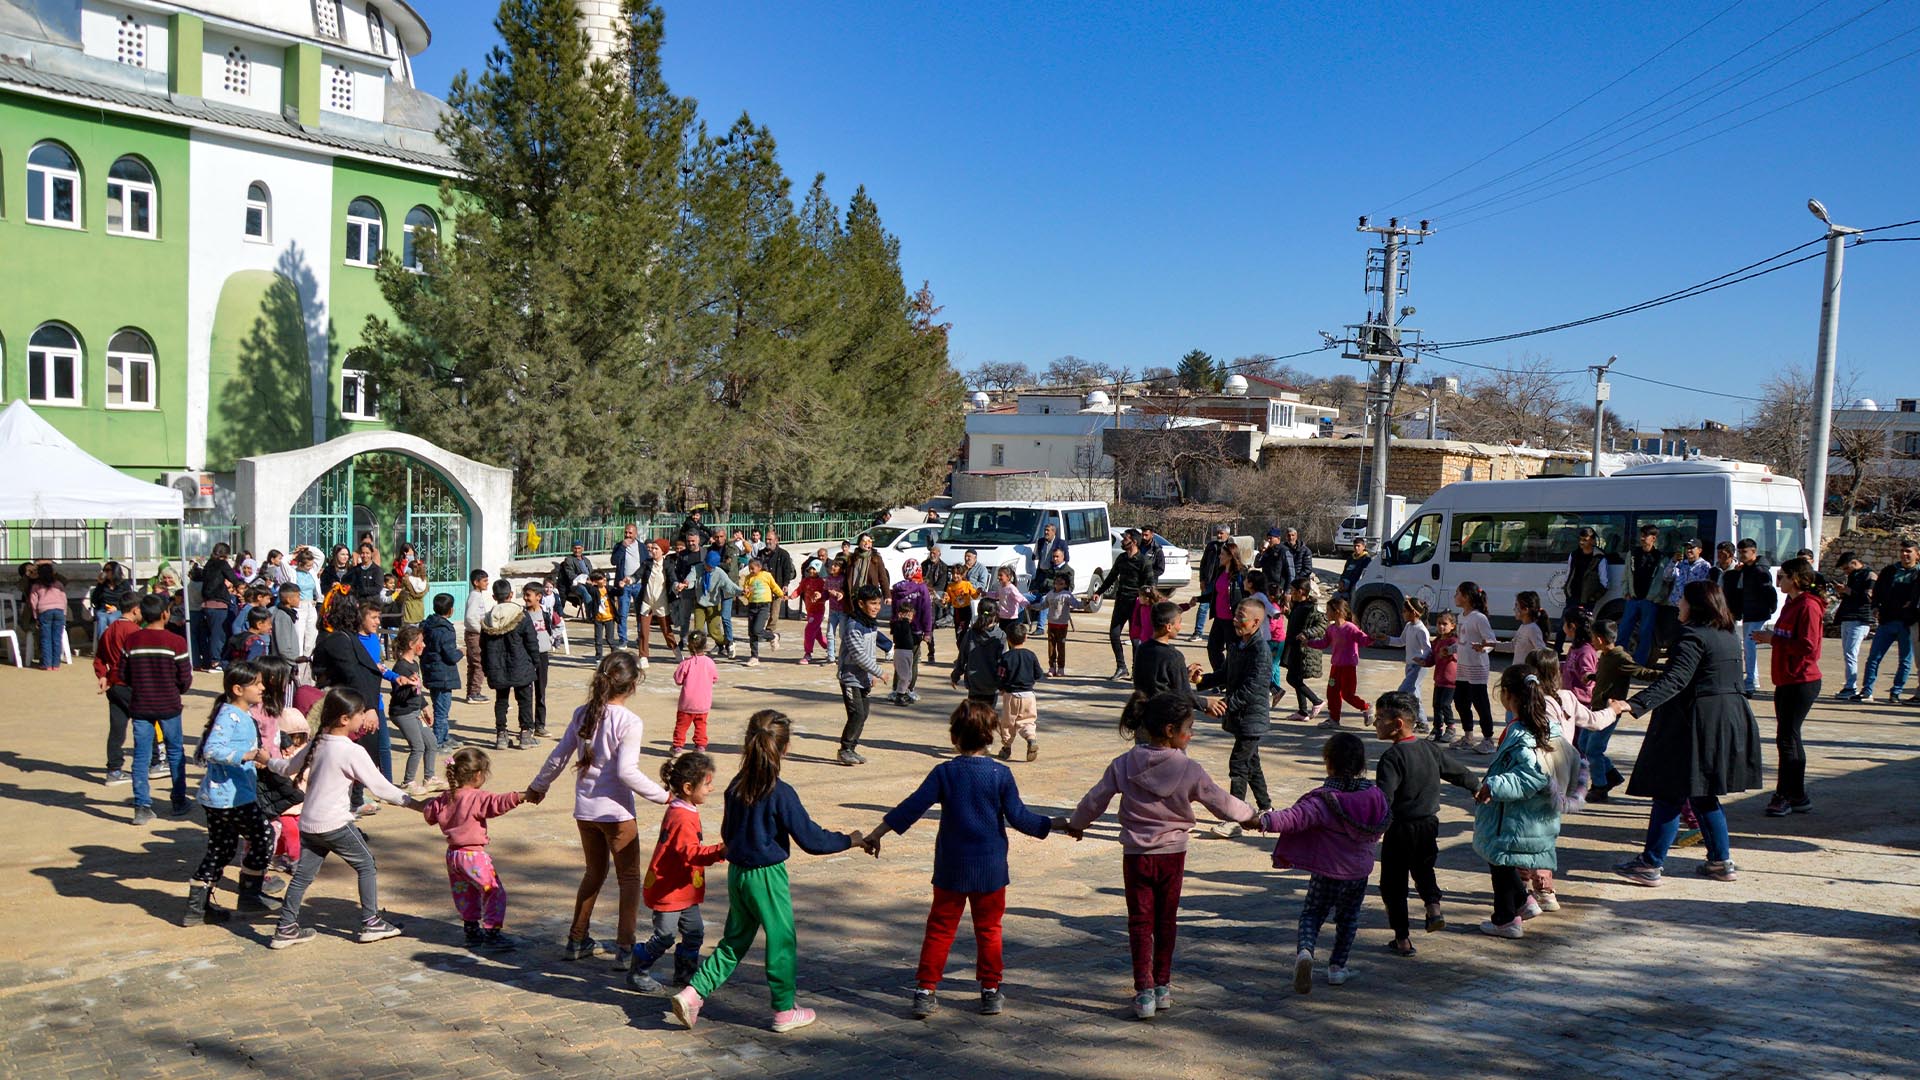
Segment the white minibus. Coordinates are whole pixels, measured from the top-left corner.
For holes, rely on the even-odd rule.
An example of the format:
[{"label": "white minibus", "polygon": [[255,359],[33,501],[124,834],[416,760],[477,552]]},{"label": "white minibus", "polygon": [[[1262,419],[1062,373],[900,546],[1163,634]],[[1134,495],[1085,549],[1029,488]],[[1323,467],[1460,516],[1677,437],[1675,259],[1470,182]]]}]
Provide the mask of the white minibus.
[{"label": "white minibus", "polygon": [[[1517,625],[1512,611],[1518,592],[1537,591],[1552,619],[1562,611],[1568,562],[1581,527],[1593,527],[1609,563],[1609,590],[1597,609],[1597,617],[1618,619],[1622,609],[1622,560],[1645,524],[1659,527],[1659,550],[1668,557],[1688,539],[1699,538],[1710,561],[1717,541],[1753,538],[1770,567],[1795,556],[1806,540],[1806,510],[1801,483],[1754,464],[1714,460],[1692,460],[1638,464],[1610,476],[1457,482],[1437,491],[1384,547],[1362,577],[1354,595],[1355,619],[1371,634],[1398,634],[1404,597],[1423,599],[1434,612],[1455,608],[1454,591],[1461,582],[1473,581],[1488,593],[1488,617],[1497,631],[1508,637]],[[1542,627],[1551,641],[1557,626]]]},{"label": "white minibus", "polygon": [[966,550],[975,550],[977,561],[992,573],[1005,564],[1016,569],[1016,583],[1025,590],[1035,569],[1035,547],[1047,524],[1055,526],[1055,536],[1068,542],[1068,561],[1074,571],[1074,592],[1083,597],[1098,589],[1112,569],[1113,559],[1106,502],[1036,501],[960,502],[949,511],[939,541],[944,561],[957,566]]}]

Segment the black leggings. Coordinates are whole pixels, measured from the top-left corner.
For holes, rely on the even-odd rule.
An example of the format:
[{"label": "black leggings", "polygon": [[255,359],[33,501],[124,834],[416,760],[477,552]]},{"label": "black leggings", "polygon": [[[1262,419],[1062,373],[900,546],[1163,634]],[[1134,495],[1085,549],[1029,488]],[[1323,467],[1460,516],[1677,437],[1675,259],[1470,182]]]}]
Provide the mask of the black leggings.
[{"label": "black leggings", "polygon": [[1512,866],[1492,865],[1490,871],[1494,906],[1492,921],[1497,924],[1504,925],[1517,919],[1525,905],[1528,893],[1524,875],[1520,869]]},{"label": "black leggings", "polygon": [[1801,728],[1820,692],[1821,681],[1817,679],[1810,682],[1781,685],[1775,687],[1776,743],[1778,758],[1776,795],[1797,801],[1806,799],[1805,782],[1807,756],[1801,733]]},{"label": "black leggings", "polygon": [[1289,666],[1286,669],[1286,684],[1298,694],[1299,708],[1300,712],[1307,712],[1323,704],[1322,700],[1308,684],[1299,667]]},{"label": "black leggings", "polygon": [[1113,601],[1109,630],[1110,642],[1118,670],[1127,670],[1128,664],[1125,649],[1130,630],[1132,614],[1137,600],[1137,596],[1116,596]]},{"label": "black leggings", "polygon": [[1393,821],[1387,829],[1380,850],[1380,895],[1396,940],[1409,938],[1408,897],[1409,876],[1422,901],[1429,904],[1439,903],[1443,897],[1435,876],[1438,818],[1430,816]]},{"label": "black leggings", "polygon": [[1251,792],[1256,809],[1263,811],[1271,809],[1271,802],[1260,757],[1261,735],[1235,735],[1230,753],[1229,763],[1230,791],[1236,799],[1243,799]]},{"label": "black leggings", "polygon": [[1209,626],[1206,648],[1211,672],[1218,676],[1223,672],[1227,648],[1234,636],[1233,622],[1230,618],[1216,618]]},{"label": "black leggings", "polygon": [[[193,881],[210,885],[218,882],[236,853],[240,840],[245,839],[249,847],[242,863],[244,875],[259,876],[265,873],[274,848],[273,837],[267,821],[256,801],[229,808],[204,807],[208,828],[207,851],[192,877]],[[135,763],[139,767],[145,768],[145,763]]]},{"label": "black leggings", "polygon": [[1480,726],[1483,737],[1490,739],[1493,728],[1488,684],[1459,681],[1455,689],[1455,705],[1465,734],[1471,734],[1473,725],[1472,714],[1476,707],[1480,715]]}]

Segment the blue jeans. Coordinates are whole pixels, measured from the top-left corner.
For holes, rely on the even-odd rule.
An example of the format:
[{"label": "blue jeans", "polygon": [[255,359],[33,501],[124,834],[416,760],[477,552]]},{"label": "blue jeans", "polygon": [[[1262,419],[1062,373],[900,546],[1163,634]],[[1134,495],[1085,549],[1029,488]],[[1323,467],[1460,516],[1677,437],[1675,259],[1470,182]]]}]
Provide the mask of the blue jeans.
[{"label": "blue jeans", "polygon": [[1860,683],[1860,693],[1871,693],[1883,657],[1890,646],[1898,646],[1898,662],[1891,689],[1896,694],[1904,692],[1912,664],[1913,646],[1909,624],[1901,622],[1882,623],[1873,632],[1867,663]]},{"label": "blue jeans", "polygon": [[[1426,718],[1419,696],[1419,685],[1425,670],[1423,666],[1410,662],[1406,664],[1402,682],[1397,688],[1399,692],[1411,694],[1415,705],[1415,718],[1417,723],[1426,723]],[[1274,648],[1274,656],[1279,656],[1281,651],[1279,648]],[[1277,677],[1279,665],[1276,659],[1274,666]],[[1276,688],[1280,685],[1276,677]]]},{"label": "blue jeans", "polygon": [[391,729],[382,702],[375,701],[378,718],[378,726],[374,745],[371,749],[374,762],[383,777],[391,782],[393,776],[392,767],[392,754]]},{"label": "blue jeans", "polygon": [[1744,657],[1744,678],[1743,689],[1750,694],[1757,690],[1757,677],[1758,643],[1752,635],[1753,631],[1762,627],[1765,623],[1737,622],[1734,630],[1743,643]]},{"label": "blue jeans", "polygon": [[93,641],[97,644],[104,635],[106,629],[121,618],[121,613],[116,609],[109,608],[104,610],[96,612],[94,619],[94,636]]},{"label": "blue jeans", "polygon": [[430,693],[434,716],[433,725],[434,739],[443,746],[448,740],[450,733],[450,717],[453,694],[452,689],[432,689]]},{"label": "blue jeans", "polygon": [[149,764],[153,758],[156,725],[164,741],[171,782],[171,802],[176,809],[184,808],[188,801],[185,777],[185,761],[180,714],[163,720],[133,719],[134,747],[132,775],[135,807],[150,807]]},{"label": "blue jeans", "polygon": [[1841,695],[1851,695],[1858,688],[1859,648],[1873,630],[1871,623],[1861,620],[1847,620],[1840,624],[1845,680]]},{"label": "blue jeans", "polygon": [[61,644],[65,636],[66,610],[51,610],[39,613],[37,617],[39,645],[42,667],[49,670],[58,668],[63,654]]},{"label": "blue jeans", "polygon": [[734,642],[733,622],[734,598],[726,598],[721,601],[720,608],[720,615],[723,639],[726,644],[730,645]]},{"label": "blue jeans", "polygon": [[629,643],[628,619],[634,600],[641,596],[644,590],[644,582],[634,582],[619,590],[616,595],[617,640],[620,647],[626,647]]},{"label": "blue jeans", "polygon": [[[1698,820],[1709,860],[1722,862],[1730,857],[1730,839],[1725,813],[1718,799],[1712,796],[1696,796],[1689,799]],[[1677,835],[1682,804],[1653,798],[1644,852],[1646,858],[1657,866],[1661,866]]]},{"label": "blue jeans", "polygon": [[[1644,666],[1650,657],[1656,635],[1657,606],[1651,601],[1642,599],[1628,599],[1618,625],[1616,642],[1625,648],[1632,641],[1631,651],[1636,663]],[[1637,629],[1640,640],[1633,641]]]},{"label": "blue jeans", "polygon": [[195,613],[197,620],[203,628],[203,638],[207,652],[194,658],[197,666],[210,666],[223,664],[227,646],[230,636],[228,629],[231,612],[226,609],[214,609],[200,608]]},{"label": "blue jeans", "polygon": [[1575,740],[1577,748],[1588,761],[1593,787],[1608,787],[1607,778],[1614,765],[1605,751],[1619,725],[1615,724],[1603,729],[1580,729]]},{"label": "blue jeans", "polygon": [[1205,637],[1205,632],[1210,612],[1211,604],[1205,601],[1197,603],[1194,624],[1191,637],[1200,638]]},{"label": "blue jeans", "polygon": [[[831,664],[837,661],[837,652],[842,642],[846,617],[844,612],[830,609],[828,613],[827,660]],[[956,610],[955,618],[960,619],[960,612]]]}]

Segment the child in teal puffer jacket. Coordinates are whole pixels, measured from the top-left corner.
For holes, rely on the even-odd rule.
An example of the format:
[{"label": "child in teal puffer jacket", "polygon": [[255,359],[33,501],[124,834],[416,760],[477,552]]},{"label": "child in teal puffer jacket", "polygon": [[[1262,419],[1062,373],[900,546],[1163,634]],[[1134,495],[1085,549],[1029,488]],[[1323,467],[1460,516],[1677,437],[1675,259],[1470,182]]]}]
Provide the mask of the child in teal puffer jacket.
[{"label": "child in teal puffer jacket", "polygon": [[190,882],[189,903],[181,925],[226,922],[230,914],[214,902],[212,894],[243,839],[248,845],[239,881],[239,910],[268,911],[262,886],[275,843],[259,804],[255,768],[269,758],[249,710],[261,704],[264,686],[259,668],[251,661],[230,663],[225,672],[222,699],[215,706],[200,739],[200,759],[206,767],[198,795],[208,826],[207,849]]},{"label": "child in teal puffer jacket", "polygon": [[1493,920],[1481,923],[1482,932],[1504,938],[1520,938],[1528,891],[1523,871],[1555,868],[1561,802],[1555,794],[1556,777],[1565,771],[1556,762],[1560,734],[1548,713],[1538,674],[1527,664],[1514,664],[1504,671],[1498,688],[1503,705],[1516,721],[1507,728],[1475,796],[1474,850],[1490,863],[1494,903]]}]

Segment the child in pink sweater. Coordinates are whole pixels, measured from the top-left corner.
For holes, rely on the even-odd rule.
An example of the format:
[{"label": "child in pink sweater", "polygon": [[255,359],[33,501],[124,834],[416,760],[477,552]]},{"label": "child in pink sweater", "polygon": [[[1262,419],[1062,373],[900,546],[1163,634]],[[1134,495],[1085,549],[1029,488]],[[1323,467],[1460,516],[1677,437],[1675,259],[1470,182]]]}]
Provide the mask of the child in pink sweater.
[{"label": "child in pink sweater", "polygon": [[1078,839],[1119,794],[1121,801],[1118,813],[1123,854],[1123,873],[1135,991],[1133,1006],[1135,1018],[1148,1019],[1172,1006],[1170,975],[1189,830],[1196,824],[1192,804],[1197,801],[1224,821],[1245,822],[1254,816],[1253,808],[1219,788],[1200,765],[1185,754],[1193,733],[1191,694],[1167,691],[1150,698],[1136,691],[1119,720],[1124,737],[1144,736],[1147,741],[1112,761],[1098,783],[1083,797],[1070,817],[1057,819],[1054,826]]},{"label": "child in pink sweater", "polygon": [[708,654],[710,643],[707,633],[693,630],[687,635],[685,644],[690,654],[674,669],[673,680],[680,688],[670,752],[675,757],[684,752],[688,735],[691,729],[695,751],[705,752],[708,744],[708,718],[718,677],[717,666]]},{"label": "child in pink sweater", "polygon": [[1361,646],[1371,643],[1371,637],[1351,621],[1350,606],[1346,600],[1336,598],[1327,604],[1328,629],[1322,637],[1305,643],[1308,647],[1326,650],[1330,653],[1330,668],[1327,694],[1330,718],[1319,725],[1323,730],[1340,728],[1341,707],[1343,700],[1361,711],[1363,725],[1371,725],[1371,704],[1357,694],[1357,669]]},{"label": "child in pink sweater", "polygon": [[1306,870],[1310,876],[1299,922],[1294,984],[1297,993],[1310,993],[1315,950],[1320,931],[1330,912],[1337,924],[1336,938],[1326,971],[1329,985],[1342,985],[1352,974],[1346,963],[1357,933],[1357,922],[1378,846],[1390,819],[1389,804],[1384,792],[1362,776],[1366,765],[1365,747],[1358,735],[1342,732],[1331,736],[1322,750],[1328,776],[1324,785],[1303,795],[1291,808],[1267,811],[1245,824],[1279,836],[1272,858],[1276,868]]},{"label": "child in pink sweater", "polygon": [[439,826],[448,840],[446,863],[454,903],[463,920],[467,947],[496,952],[512,950],[517,944],[503,933],[507,896],[487,848],[489,840],[487,820],[507,813],[525,800],[525,793],[517,791],[501,794],[485,792],[484,786],[490,776],[490,758],[478,748],[469,747],[456,751],[445,766],[450,790],[421,806],[427,824]]}]

